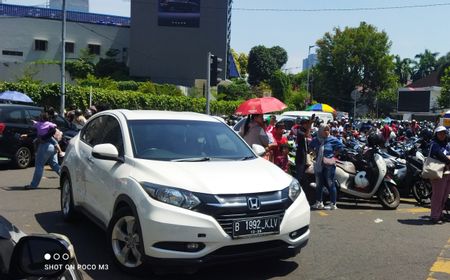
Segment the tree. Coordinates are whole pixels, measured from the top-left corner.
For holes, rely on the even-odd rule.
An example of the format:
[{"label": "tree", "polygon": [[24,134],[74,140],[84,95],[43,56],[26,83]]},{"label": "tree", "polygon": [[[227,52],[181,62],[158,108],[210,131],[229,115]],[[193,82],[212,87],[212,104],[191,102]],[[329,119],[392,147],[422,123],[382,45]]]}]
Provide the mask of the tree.
[{"label": "tree", "polygon": [[[318,49],[317,53],[318,57],[317,73],[314,74],[316,82],[320,85],[320,89],[321,95],[314,95],[314,98],[322,102],[328,102],[342,110],[348,111],[352,108],[351,93],[356,87],[359,87],[369,103],[375,100],[375,93],[377,93],[395,86],[395,79],[393,58],[389,53],[391,43],[387,35],[384,31],[380,32],[372,25],[362,22],[357,28],[346,27],[343,31],[339,28],[335,28],[333,33],[327,32],[322,39],[317,41]],[[373,107],[373,103],[368,105]]]},{"label": "tree", "polygon": [[306,108],[306,104],[308,100],[308,94],[305,90],[301,90],[299,91],[295,91],[291,92],[290,96],[286,101],[287,106],[288,104],[288,110],[297,111],[303,110]]},{"label": "tree", "polygon": [[414,73],[413,62],[411,59],[407,58],[401,59],[401,57],[397,55],[395,57],[395,74],[397,75],[399,83],[403,86],[404,85],[406,85],[411,78]]},{"label": "tree", "polygon": [[116,49],[109,49],[106,54],[107,58],[100,58],[99,62],[95,66],[95,75],[99,77],[110,77],[119,80],[128,79],[129,75],[129,70],[124,62],[118,62],[115,57],[121,52]]},{"label": "tree", "polygon": [[433,53],[427,49],[423,52],[425,53],[417,54],[415,57],[416,71],[413,76],[413,80],[415,81],[422,78],[426,77],[438,68],[437,57],[439,53],[435,52],[436,53]]},{"label": "tree", "polygon": [[442,88],[440,97],[438,99],[438,103],[441,108],[449,108],[450,106],[450,67],[447,67],[444,72],[444,74],[441,78],[441,86]]},{"label": "tree", "polygon": [[255,86],[264,81],[266,82],[270,81],[275,71],[280,69],[286,63],[287,59],[287,52],[283,48],[276,46],[271,48],[267,48],[261,45],[255,47],[251,49],[248,60],[248,64],[249,82],[251,85]]},{"label": "tree", "polygon": [[236,100],[246,100],[252,98],[253,96],[250,86],[245,80],[245,79],[240,78],[238,79],[234,79],[228,84],[219,84],[218,89],[219,100],[223,100],[229,101]]},{"label": "tree", "polygon": [[280,70],[277,70],[273,75],[270,81],[270,85],[272,90],[272,96],[275,97],[280,100],[283,101],[287,100],[290,96],[291,88],[290,80],[288,76]]},{"label": "tree", "polygon": [[244,53],[240,53],[237,59],[237,64],[239,65],[240,69],[240,74],[243,76],[247,75],[248,59],[249,59],[248,55]]}]

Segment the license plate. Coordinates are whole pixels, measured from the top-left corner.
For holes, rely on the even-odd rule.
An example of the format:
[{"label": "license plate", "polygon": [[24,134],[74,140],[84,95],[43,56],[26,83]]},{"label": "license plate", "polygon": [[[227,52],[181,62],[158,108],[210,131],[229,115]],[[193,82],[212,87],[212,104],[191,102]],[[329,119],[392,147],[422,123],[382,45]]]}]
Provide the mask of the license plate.
[{"label": "license plate", "polygon": [[280,216],[269,216],[263,217],[251,218],[243,220],[237,220],[233,222],[233,238],[245,238],[264,235],[275,234],[279,233],[281,218],[280,220]]}]

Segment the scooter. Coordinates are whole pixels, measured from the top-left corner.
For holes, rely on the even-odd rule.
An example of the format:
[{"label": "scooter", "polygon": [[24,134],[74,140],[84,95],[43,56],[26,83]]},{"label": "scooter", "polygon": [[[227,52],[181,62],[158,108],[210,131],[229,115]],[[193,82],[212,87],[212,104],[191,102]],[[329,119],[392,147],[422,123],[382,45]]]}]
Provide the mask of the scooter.
[{"label": "scooter", "polygon": [[[362,157],[346,161],[337,160],[336,165],[336,172],[335,174],[337,190],[343,193],[357,198],[370,199],[376,196],[383,207],[391,210],[396,209],[400,203],[400,195],[395,182],[387,173],[387,169],[386,162],[380,154],[380,150],[377,148],[371,148],[366,151]],[[349,156],[344,153],[344,158],[349,158]],[[315,188],[316,184],[314,183],[310,185]]]}]

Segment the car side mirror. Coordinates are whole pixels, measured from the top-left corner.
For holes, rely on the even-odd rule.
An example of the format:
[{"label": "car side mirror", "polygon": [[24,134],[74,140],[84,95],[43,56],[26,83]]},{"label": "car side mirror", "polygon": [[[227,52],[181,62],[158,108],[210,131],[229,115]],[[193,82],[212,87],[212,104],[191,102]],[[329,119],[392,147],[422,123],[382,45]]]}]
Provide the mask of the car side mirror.
[{"label": "car side mirror", "polygon": [[264,147],[260,145],[256,144],[253,144],[252,147],[253,151],[259,156],[260,156],[264,155],[266,151]]},{"label": "car side mirror", "polygon": [[99,144],[94,146],[92,152],[92,156],[95,158],[105,160],[109,160],[123,162],[123,159],[119,157],[119,153],[117,149],[114,145],[113,145],[109,143],[105,144]]},{"label": "car side mirror", "polygon": [[9,276],[13,279],[18,279],[27,278],[33,276],[35,277],[56,278],[63,274],[67,268],[75,259],[75,255],[73,247],[68,238],[62,235],[50,234],[44,235],[32,235],[22,237],[17,244],[14,249],[11,260],[11,266],[9,270]]}]

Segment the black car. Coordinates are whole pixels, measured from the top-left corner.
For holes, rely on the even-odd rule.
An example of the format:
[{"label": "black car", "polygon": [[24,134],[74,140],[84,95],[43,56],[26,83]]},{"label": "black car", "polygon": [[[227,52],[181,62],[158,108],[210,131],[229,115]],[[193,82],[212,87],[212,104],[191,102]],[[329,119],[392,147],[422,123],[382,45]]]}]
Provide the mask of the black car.
[{"label": "black car", "polygon": [[12,224],[5,218],[0,215],[0,279],[10,280],[17,279],[33,279],[82,280],[83,278],[76,257],[73,246],[68,238],[64,235],[52,234],[27,235]]},{"label": "black car", "polygon": [[[32,162],[34,158],[34,147],[33,142],[36,137],[36,130],[33,126],[32,120],[37,120],[44,109],[40,107],[14,104],[0,104],[0,158],[6,158],[12,161],[19,168],[27,168]],[[58,129],[62,131],[65,136],[72,137],[77,133],[75,127],[61,116],[55,116],[52,121],[57,124]],[[20,137],[25,134],[29,137]]]}]

